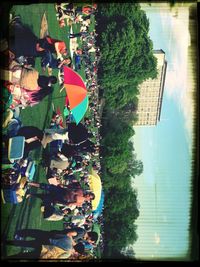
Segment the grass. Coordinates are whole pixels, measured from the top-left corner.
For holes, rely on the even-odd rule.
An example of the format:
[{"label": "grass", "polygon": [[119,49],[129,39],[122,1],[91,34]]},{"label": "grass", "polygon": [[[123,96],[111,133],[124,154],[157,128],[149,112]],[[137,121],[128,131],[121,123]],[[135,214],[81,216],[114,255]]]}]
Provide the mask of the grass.
[{"label": "grass", "polygon": [[[27,228],[47,230],[59,229],[63,229],[63,221],[55,222],[45,221],[40,210],[41,201],[37,199],[24,199],[23,202],[16,205],[7,203],[2,205],[1,224],[2,228],[1,229],[2,236],[8,240],[12,240],[16,230]],[[39,37],[42,15],[46,12],[49,34],[53,38],[65,41],[68,49],[69,47],[69,41],[68,34],[70,30],[69,27],[60,28],[56,16],[54,4],[48,4],[45,3],[41,4],[16,5],[11,9],[11,13],[21,16],[22,22],[30,26],[35,34]],[[54,87],[54,91],[52,95],[47,97],[39,104],[33,107],[28,107],[20,112],[23,125],[28,126],[35,126],[41,129],[43,129],[49,126],[53,111],[52,107],[52,103],[62,111],[64,107],[65,96],[65,92],[60,93],[60,88],[58,84]],[[40,160],[42,159],[42,150],[38,149],[32,153],[32,157],[37,163],[37,169],[34,180],[40,182],[47,182],[45,172],[43,168],[40,164]],[[21,251],[21,248],[13,246],[4,246],[2,253],[3,257],[15,254]],[[36,59],[36,68],[41,74],[40,59]],[[85,76],[83,66],[79,73],[85,81]],[[73,25],[73,32],[79,32],[79,26]],[[57,76],[57,70],[53,70],[53,75]]]}]

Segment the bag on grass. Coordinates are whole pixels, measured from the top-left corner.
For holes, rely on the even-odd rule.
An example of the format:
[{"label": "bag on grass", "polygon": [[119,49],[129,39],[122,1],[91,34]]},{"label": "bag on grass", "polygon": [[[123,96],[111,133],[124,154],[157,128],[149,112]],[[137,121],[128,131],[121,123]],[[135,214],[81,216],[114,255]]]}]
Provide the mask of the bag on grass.
[{"label": "bag on grass", "polygon": [[50,221],[57,221],[62,220],[64,216],[60,210],[59,209],[52,206],[45,206],[44,209],[44,219]]}]

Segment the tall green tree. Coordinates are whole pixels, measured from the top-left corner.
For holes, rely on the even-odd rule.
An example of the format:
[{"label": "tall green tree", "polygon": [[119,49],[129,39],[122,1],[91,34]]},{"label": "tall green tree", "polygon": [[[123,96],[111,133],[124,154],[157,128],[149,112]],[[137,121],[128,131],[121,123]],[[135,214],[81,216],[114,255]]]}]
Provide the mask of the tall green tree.
[{"label": "tall green tree", "polygon": [[156,59],[153,55],[153,44],[148,34],[149,30],[149,21],[145,13],[138,4],[132,2],[123,4],[111,3],[107,3],[99,4],[99,12],[97,16],[97,30],[98,34],[97,43],[101,51],[101,58],[99,64],[99,70],[98,77],[103,93],[105,100],[105,107],[103,113],[103,119],[102,133],[103,137],[102,144],[102,173],[103,186],[105,193],[105,206],[104,210],[105,226],[105,244],[104,257],[109,258],[122,258],[121,250],[130,244],[133,244],[137,239],[136,227],[135,221],[139,215],[139,207],[137,197],[137,193],[132,187],[134,178],[142,173],[143,169],[143,164],[137,157],[133,145],[130,140],[134,134],[133,125],[133,121],[137,119],[135,112],[137,108],[139,90],[138,85],[148,78],[155,78],[157,74],[156,65]]},{"label": "tall green tree", "polygon": [[105,18],[106,24],[104,22],[102,30],[102,23],[99,21],[97,29],[99,32],[99,45],[102,52],[102,55],[100,63],[100,72],[99,79],[105,93],[105,97],[107,101],[107,105],[114,109],[124,108],[128,100],[135,100],[135,97],[138,93],[138,85],[146,79],[155,77],[157,73],[156,70],[156,59],[153,55],[153,45],[148,35],[149,27],[149,22],[144,11],[141,10],[139,4],[128,3],[120,4],[110,3],[112,4],[100,5],[101,21]]}]

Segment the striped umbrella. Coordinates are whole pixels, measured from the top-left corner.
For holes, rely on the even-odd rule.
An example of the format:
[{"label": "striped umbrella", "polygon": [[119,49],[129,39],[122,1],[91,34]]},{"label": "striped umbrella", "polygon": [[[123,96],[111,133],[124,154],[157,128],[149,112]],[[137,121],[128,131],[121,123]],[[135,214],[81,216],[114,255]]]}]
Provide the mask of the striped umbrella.
[{"label": "striped umbrella", "polygon": [[76,124],[78,124],[84,116],[87,110],[89,100],[87,94],[87,89],[81,76],[71,68],[64,66],[64,82],[65,88],[67,95],[70,109],[76,122]]}]

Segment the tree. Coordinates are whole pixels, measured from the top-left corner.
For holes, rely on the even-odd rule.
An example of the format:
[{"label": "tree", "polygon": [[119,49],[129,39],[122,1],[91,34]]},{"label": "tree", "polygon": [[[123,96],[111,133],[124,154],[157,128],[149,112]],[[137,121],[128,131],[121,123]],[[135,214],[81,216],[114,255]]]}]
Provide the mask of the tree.
[{"label": "tree", "polygon": [[[138,85],[146,79],[155,77],[157,73],[156,70],[156,59],[153,55],[153,45],[148,35],[149,26],[149,22],[144,11],[140,9],[139,5],[127,3],[120,5],[112,3],[113,4],[108,4],[100,8],[104,18],[106,19],[107,23],[102,31],[101,26],[98,28],[100,39],[99,45],[102,52],[102,55],[99,66],[100,70],[99,80],[101,85],[104,90],[107,105],[114,109],[122,109],[130,100],[135,101],[135,97],[138,93]],[[101,25],[100,21],[98,25]]]},{"label": "tree", "polygon": [[121,251],[125,247],[137,240],[137,237],[135,221],[139,215],[139,207],[137,197],[137,192],[132,188],[133,178],[141,174],[143,170],[143,165],[141,161],[137,159],[133,145],[129,139],[135,134],[132,126],[133,120],[137,120],[136,111],[137,107],[139,90],[138,87],[143,81],[149,78],[155,78],[157,74],[156,66],[157,64],[156,59],[153,54],[153,44],[148,35],[149,27],[149,21],[146,16],[145,12],[141,9],[139,4],[131,3],[118,4],[114,3],[99,4],[98,25],[96,29],[99,35],[97,41],[101,51],[101,58],[99,64],[99,72],[98,76],[105,100],[105,107],[103,113],[104,120],[102,130],[103,137],[102,144],[102,177],[105,193],[105,206],[104,210],[105,226],[105,244],[104,257],[123,257]]}]

